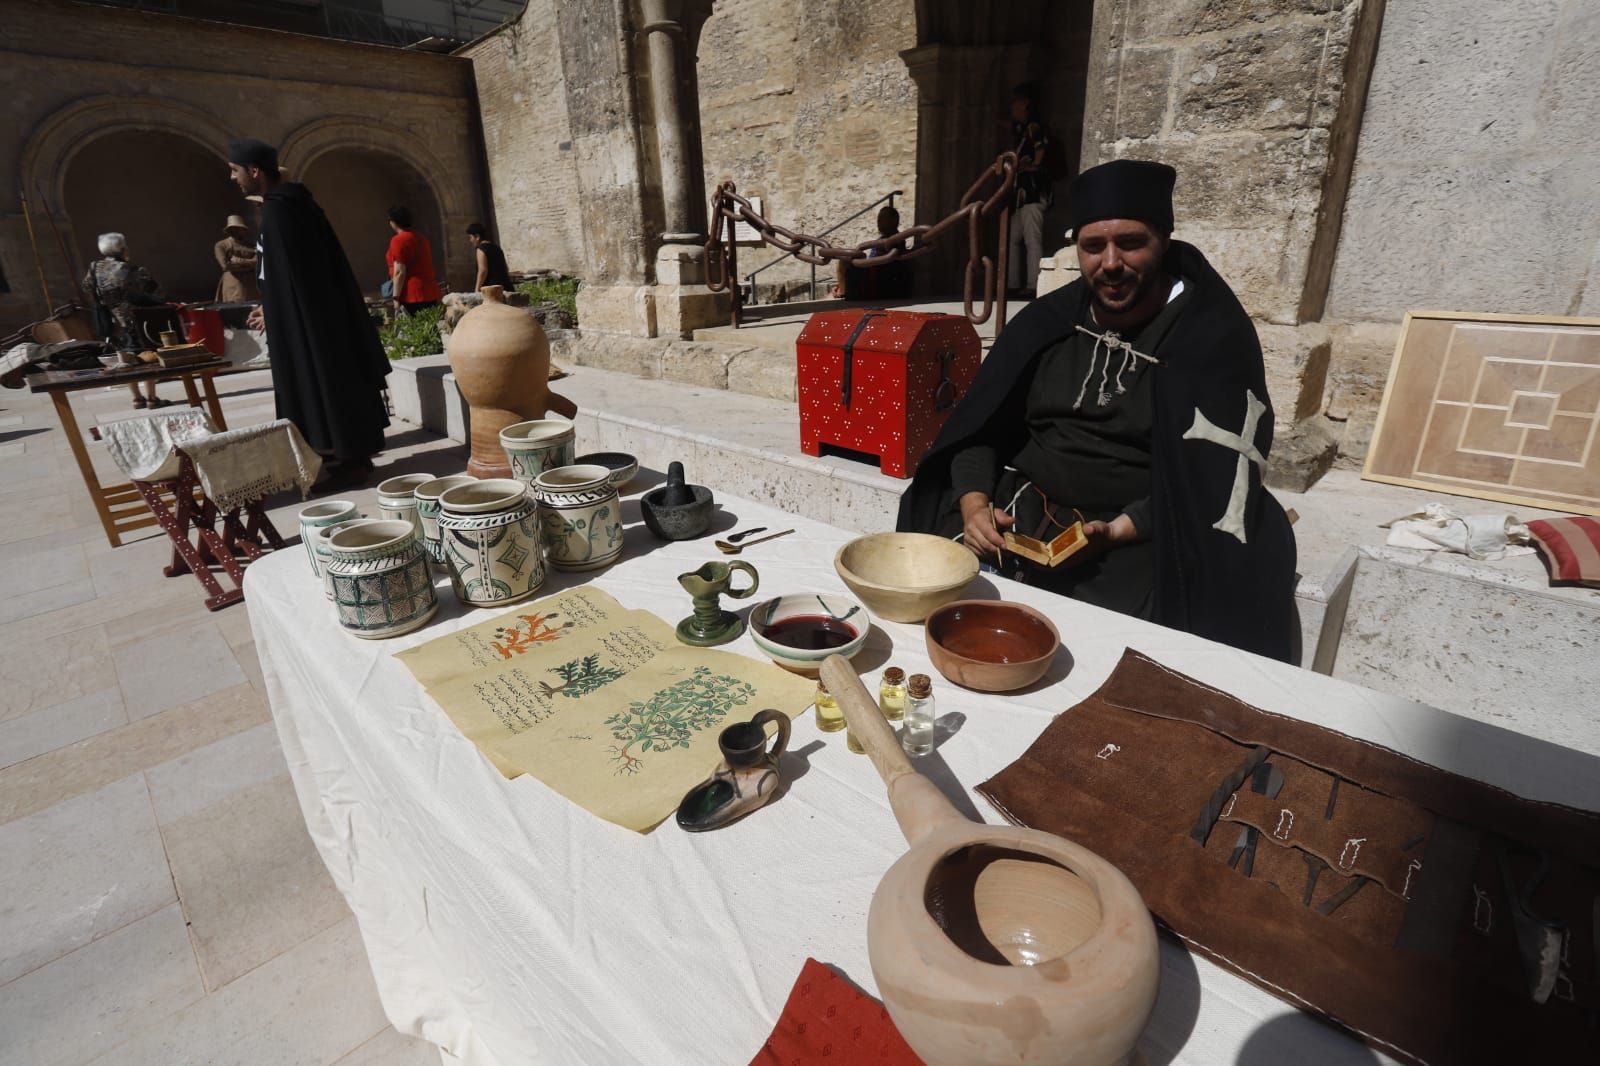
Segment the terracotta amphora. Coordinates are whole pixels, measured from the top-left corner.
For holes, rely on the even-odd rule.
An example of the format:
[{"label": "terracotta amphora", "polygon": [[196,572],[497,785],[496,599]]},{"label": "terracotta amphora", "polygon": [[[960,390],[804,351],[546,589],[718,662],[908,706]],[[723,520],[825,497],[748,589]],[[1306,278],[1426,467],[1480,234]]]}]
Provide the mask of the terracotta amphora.
[{"label": "terracotta amphora", "polygon": [[513,472],[499,439],[501,430],[516,423],[542,418],[549,410],[571,420],[578,410],[572,401],[549,390],[549,344],[542,327],[526,311],[507,305],[501,286],[485,286],[483,304],[464,315],[449,338],[449,360],[459,392],[469,406],[471,455],[467,472],[477,478],[509,478]]},{"label": "terracotta amphora", "polygon": [[835,654],[822,664],[821,676],[884,781],[892,810],[908,842],[908,851],[888,869],[872,897],[867,924],[869,962],[885,1006],[904,1039],[929,1066],[1001,1066],[1005,1064],[1108,1066],[1128,1062],[1156,1001],[1160,964],[1155,926],[1134,884],[1103,858],[1058,836],[1025,828],[974,823],[962,816],[933,782],[912,768],[888,723],[846,659]]}]

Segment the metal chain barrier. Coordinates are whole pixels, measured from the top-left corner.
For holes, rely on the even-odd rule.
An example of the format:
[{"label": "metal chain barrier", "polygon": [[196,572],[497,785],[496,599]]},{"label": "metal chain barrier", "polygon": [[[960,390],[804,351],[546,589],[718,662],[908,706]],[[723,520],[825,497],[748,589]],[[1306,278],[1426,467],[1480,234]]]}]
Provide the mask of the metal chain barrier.
[{"label": "metal chain barrier", "polygon": [[[761,241],[808,263],[819,265],[843,261],[852,266],[873,268],[928,255],[940,241],[965,221],[968,257],[964,272],[963,307],[966,316],[975,326],[988,321],[991,313],[996,313],[996,337],[1006,321],[1006,278],[1010,222],[1018,156],[1010,151],[1001,154],[973,182],[954,211],[935,224],[913,226],[887,237],[851,246],[832,245],[820,237],[798,232],[765,219],[729,180],[716,187],[710,202],[710,235],[706,245],[706,287],[714,292],[732,291],[732,325],[739,326],[742,300],[737,281],[736,222],[748,223]],[[998,213],[1000,234],[995,258],[982,254],[982,220]],[[974,287],[982,267],[982,311],[974,313]]]}]

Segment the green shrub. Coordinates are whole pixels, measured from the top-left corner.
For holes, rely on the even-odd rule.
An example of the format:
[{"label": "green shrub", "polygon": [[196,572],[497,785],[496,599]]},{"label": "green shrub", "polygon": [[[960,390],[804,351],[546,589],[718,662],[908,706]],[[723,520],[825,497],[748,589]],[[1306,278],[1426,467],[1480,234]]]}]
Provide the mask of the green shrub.
[{"label": "green shrub", "polygon": [[545,302],[554,302],[577,322],[576,296],[579,286],[578,280],[574,278],[534,280],[524,281],[517,286],[517,291],[528,295],[533,306]]},{"label": "green shrub", "polygon": [[396,360],[442,354],[443,346],[438,326],[444,314],[442,306],[424,309],[409,315],[398,315],[386,326],[380,329],[380,336],[385,352],[391,360]]}]

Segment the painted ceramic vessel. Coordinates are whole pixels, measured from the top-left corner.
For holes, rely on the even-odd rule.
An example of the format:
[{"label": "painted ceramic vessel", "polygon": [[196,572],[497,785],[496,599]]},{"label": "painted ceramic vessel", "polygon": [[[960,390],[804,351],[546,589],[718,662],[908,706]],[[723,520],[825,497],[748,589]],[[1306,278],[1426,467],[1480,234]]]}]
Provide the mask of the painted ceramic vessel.
[{"label": "painted ceramic vessel", "polygon": [[576,407],[569,399],[549,390],[549,343],[541,326],[525,309],[508,306],[500,286],[484,286],[484,303],[461,317],[450,337],[448,356],[458,390],[470,407],[471,457],[466,470],[480,479],[514,476],[502,444],[501,430],[529,419],[542,419],[548,410],[570,419],[576,415]]},{"label": "painted ceramic vessel", "polygon": [[377,486],[377,501],[380,518],[410,521],[416,529],[420,540],[424,533],[418,514],[414,490],[419,486],[435,478],[433,474],[420,473],[401,475],[384,480]]},{"label": "painted ceramic vessel", "polygon": [[638,459],[630,453],[616,452],[594,452],[572,459],[572,465],[595,465],[604,466],[611,470],[611,484],[620,492],[637,476],[639,469]]},{"label": "painted ceramic vessel", "polygon": [[823,661],[834,653],[851,660],[864,646],[872,628],[866,608],[850,598],[833,594],[797,593],[772,598],[756,605],[750,612],[749,629],[753,640],[777,665],[796,673],[815,678]]},{"label": "painted ceramic vessel", "polygon": [[574,464],[575,430],[572,423],[563,419],[539,419],[517,423],[501,431],[500,442],[509,462],[511,476],[531,486],[540,474],[550,470]]},{"label": "painted ceramic vessel", "polygon": [[395,636],[418,629],[436,613],[438,605],[421,540],[413,524],[406,520],[367,521],[342,530],[329,538],[330,572],[337,614],[341,626],[354,635],[368,640]]},{"label": "painted ceramic vessel", "polygon": [[317,529],[361,517],[359,507],[355,502],[346,500],[326,500],[303,508],[298,514],[298,523],[300,535],[314,574],[320,574],[319,562],[314,551],[315,535]]},{"label": "painted ceramic vessel", "polygon": [[[765,709],[748,721],[729,726],[720,733],[718,743],[724,759],[709,778],[686,794],[676,814],[677,823],[688,832],[701,832],[727,825],[769,802],[781,786],[780,761],[789,740],[791,724],[788,716],[779,710]],[[777,725],[775,741],[768,750],[765,726],[770,721]]]},{"label": "painted ceramic vessel", "polygon": [[609,468],[597,465],[559,467],[539,475],[532,486],[541,504],[540,513],[546,550],[552,564],[563,571],[586,571],[608,566],[620,557],[624,540],[619,497],[611,482]]},{"label": "painted ceramic vessel", "polygon": [[546,573],[536,505],[522,482],[511,479],[486,479],[452,487],[442,494],[438,523],[454,592],[463,602],[483,606],[505,604],[526,598],[543,585]]},{"label": "painted ceramic vessel", "polygon": [[347,528],[364,523],[378,521],[378,519],[355,518],[328,526],[321,527],[313,531],[312,548],[317,561],[317,566],[322,578],[325,597],[332,601],[334,595],[332,577],[327,565],[331,562],[331,550],[328,542],[334,534]]},{"label": "painted ceramic vessel", "polygon": [[442,508],[440,498],[445,491],[456,486],[470,483],[478,479],[466,473],[438,478],[419,484],[414,491],[418,519],[421,527],[425,550],[436,565],[442,568],[446,567],[443,543],[437,522],[437,518]]}]

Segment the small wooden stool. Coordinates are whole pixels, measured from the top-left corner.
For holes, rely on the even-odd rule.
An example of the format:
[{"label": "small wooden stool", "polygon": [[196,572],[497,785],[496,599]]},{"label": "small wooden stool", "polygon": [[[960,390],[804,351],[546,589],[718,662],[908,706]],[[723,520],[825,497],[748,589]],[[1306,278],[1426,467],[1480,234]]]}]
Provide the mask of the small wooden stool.
[{"label": "small wooden stool", "polygon": [[[269,549],[281,549],[284,542],[257,500],[221,513],[214,501],[202,494],[191,457],[179,447],[180,473],[173,479],[149,482],[134,480],[133,484],[173,544],[172,562],[162,572],[169,577],[192,572],[209,594],[204,604],[213,612],[243,599],[243,568],[237,556],[242,554],[246,563],[255,561]],[[211,567],[219,565],[234,587],[224,589]],[[174,496],[172,507],[163,496],[164,491]],[[189,539],[193,529],[197,543]]]}]

